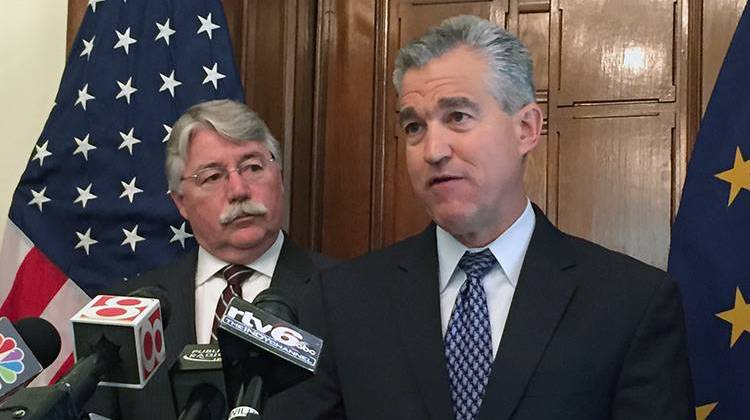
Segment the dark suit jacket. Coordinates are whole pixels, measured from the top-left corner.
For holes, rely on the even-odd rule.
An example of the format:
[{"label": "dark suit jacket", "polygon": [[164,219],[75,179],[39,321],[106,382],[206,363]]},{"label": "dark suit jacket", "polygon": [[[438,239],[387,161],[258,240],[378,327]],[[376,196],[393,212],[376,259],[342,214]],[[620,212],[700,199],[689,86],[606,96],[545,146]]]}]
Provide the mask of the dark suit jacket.
[{"label": "dark suit jacket", "polygon": [[[637,420],[681,420],[694,418],[692,387],[686,351],[683,314],[676,286],[662,271],[596,245],[558,231],[535,206],[536,226],[526,255],[480,412],[480,420],[577,420],[598,419]],[[326,337],[318,375],[296,391],[285,413],[268,413],[263,419],[368,419],[449,420],[453,418],[447,371],[444,358],[439,304],[437,251],[434,224],[421,234],[387,248],[321,272],[311,286],[317,305],[308,310],[306,327]]]},{"label": "dark suit jacket", "polygon": [[[172,263],[128,281],[123,287],[113,291],[114,294],[126,294],[141,287],[157,285],[166,290],[171,306],[171,316],[165,331],[166,359],[143,390],[129,390],[105,387],[99,387],[94,397],[87,406],[87,411],[104,415],[112,418],[133,419],[157,419],[164,420],[176,418],[168,371],[185,345],[196,343],[195,326],[195,276],[198,253],[198,248]],[[286,288],[296,298],[305,282],[320,268],[331,265],[331,260],[317,254],[307,252],[292,242],[286,235],[271,283],[272,287]]]}]

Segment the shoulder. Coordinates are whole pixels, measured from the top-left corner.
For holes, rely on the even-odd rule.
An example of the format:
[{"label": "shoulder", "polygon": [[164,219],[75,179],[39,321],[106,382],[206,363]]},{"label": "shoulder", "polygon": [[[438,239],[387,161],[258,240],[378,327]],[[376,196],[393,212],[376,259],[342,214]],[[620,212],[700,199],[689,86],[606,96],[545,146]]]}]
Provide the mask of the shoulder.
[{"label": "shoulder", "polygon": [[171,289],[172,284],[177,282],[181,283],[185,281],[194,281],[198,253],[196,248],[164,265],[140,274],[133,278],[128,279],[113,286],[107,293],[120,294],[126,294],[142,287],[151,286],[159,286],[166,289]]},{"label": "shoulder", "polygon": [[394,273],[407,269],[412,264],[428,265],[432,264],[437,268],[437,256],[435,242],[434,226],[430,227],[420,234],[410,237],[386,247],[369,252],[353,259],[342,262],[321,271],[321,278],[346,278],[348,283],[371,282],[373,278],[380,280],[391,279]]}]

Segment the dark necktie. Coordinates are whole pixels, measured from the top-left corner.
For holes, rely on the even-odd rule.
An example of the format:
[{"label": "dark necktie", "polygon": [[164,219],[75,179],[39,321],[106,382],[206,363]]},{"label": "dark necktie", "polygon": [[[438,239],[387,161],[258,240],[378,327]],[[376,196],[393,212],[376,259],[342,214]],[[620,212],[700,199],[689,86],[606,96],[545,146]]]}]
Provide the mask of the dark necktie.
[{"label": "dark necktie", "polygon": [[492,346],[490,322],[486,295],[480,279],[497,263],[492,253],[487,249],[480,252],[464,254],[458,264],[459,268],[466,273],[466,280],[459,291],[448,326],[444,343],[455,420],[473,420],[477,418],[492,364]]},{"label": "dark necktie", "polygon": [[232,297],[236,296],[242,298],[242,293],[241,284],[251,276],[254,270],[242,265],[231,264],[222,269],[222,275],[227,282],[226,286],[218,300],[214,316],[211,336],[213,342],[217,342],[217,328]]}]

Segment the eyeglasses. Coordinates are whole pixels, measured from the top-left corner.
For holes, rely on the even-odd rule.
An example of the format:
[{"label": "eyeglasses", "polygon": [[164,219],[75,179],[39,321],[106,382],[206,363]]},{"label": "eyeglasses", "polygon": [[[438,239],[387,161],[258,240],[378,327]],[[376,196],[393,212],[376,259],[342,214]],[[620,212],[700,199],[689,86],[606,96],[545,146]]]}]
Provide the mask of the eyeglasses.
[{"label": "eyeglasses", "polygon": [[207,167],[194,172],[191,176],[181,177],[181,180],[191,180],[199,187],[203,189],[210,190],[226,184],[231,172],[236,172],[245,181],[252,184],[263,180],[268,171],[270,164],[276,160],[272,153],[268,158],[261,156],[252,156],[244,160],[234,168],[230,169],[220,166]]}]

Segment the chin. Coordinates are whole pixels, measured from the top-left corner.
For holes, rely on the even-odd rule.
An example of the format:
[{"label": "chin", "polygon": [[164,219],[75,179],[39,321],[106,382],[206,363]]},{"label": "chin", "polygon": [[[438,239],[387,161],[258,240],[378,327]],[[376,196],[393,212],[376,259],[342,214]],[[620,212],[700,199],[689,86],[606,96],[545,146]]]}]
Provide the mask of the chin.
[{"label": "chin", "polygon": [[463,234],[471,218],[471,213],[464,210],[462,211],[458,211],[454,208],[452,212],[448,209],[441,209],[430,213],[433,221],[442,228],[453,235]]}]

